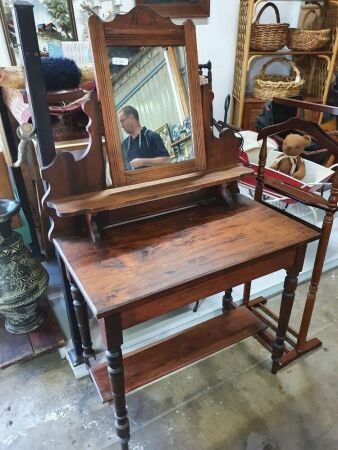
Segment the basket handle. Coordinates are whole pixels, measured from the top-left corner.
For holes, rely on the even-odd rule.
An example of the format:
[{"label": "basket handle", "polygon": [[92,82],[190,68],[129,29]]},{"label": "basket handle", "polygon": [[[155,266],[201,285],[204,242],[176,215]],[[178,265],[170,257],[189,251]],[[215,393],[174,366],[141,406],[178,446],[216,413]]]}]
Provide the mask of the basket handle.
[{"label": "basket handle", "polygon": [[315,15],[315,19],[313,23],[315,28],[317,27],[317,22],[320,15],[317,15],[317,11],[314,9],[309,9],[304,16],[300,25],[300,29],[305,29],[304,26],[307,18],[309,17],[310,13],[314,13]]},{"label": "basket handle", "polygon": [[265,63],[262,67],[259,73],[259,76],[265,75],[265,71],[268,66],[274,62],[288,63],[292,68],[294,73],[296,74],[295,81],[298,82],[301,80],[301,76],[300,72],[298,68],[294,62],[284,57],[275,57],[277,58],[273,58]]},{"label": "basket handle", "polygon": [[279,25],[280,21],[280,16],[279,11],[277,7],[274,3],[270,2],[268,2],[262,7],[257,16],[254,22],[256,24],[258,24],[261,17],[265,9],[270,6],[271,7],[274,9],[276,16],[276,20]]}]

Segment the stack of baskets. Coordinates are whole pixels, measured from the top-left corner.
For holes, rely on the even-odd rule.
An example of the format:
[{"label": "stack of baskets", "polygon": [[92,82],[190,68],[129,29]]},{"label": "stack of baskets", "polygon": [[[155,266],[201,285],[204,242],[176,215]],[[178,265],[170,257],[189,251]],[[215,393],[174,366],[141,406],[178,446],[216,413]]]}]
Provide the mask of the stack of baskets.
[{"label": "stack of baskets", "polygon": [[[286,46],[292,51],[304,51],[304,54],[322,49],[329,46],[331,38],[331,28],[321,29],[320,17],[314,9],[309,9],[302,22],[299,28],[289,28],[289,24],[285,23],[280,23],[280,15],[278,9],[274,3],[268,2],[260,10],[255,21],[252,25],[251,30],[250,46],[251,50],[263,52],[274,52]],[[253,96],[262,100],[268,100],[274,97],[291,97],[299,95],[305,83],[304,77],[302,77],[299,69],[293,61],[284,57],[274,58],[264,64],[260,72],[254,77],[253,84]],[[266,68],[274,62],[279,62],[286,63],[292,67],[292,75],[286,76],[277,74],[269,75],[265,73]],[[276,16],[276,23],[270,24],[259,24],[262,13],[268,8],[273,8]],[[316,20],[312,22],[312,29],[305,29],[305,23],[312,13],[315,13]]]},{"label": "stack of baskets", "polygon": [[312,9],[310,9],[305,16],[301,24],[300,28],[290,28],[288,31],[287,45],[290,50],[297,51],[308,51],[306,52],[315,51],[327,47],[331,39],[331,28],[323,29],[304,29],[304,25],[306,20],[310,13],[314,13],[316,16],[315,23],[314,21],[315,28],[318,28],[317,22],[318,18],[316,11]]},{"label": "stack of baskets", "polygon": [[[280,23],[280,16],[279,11],[276,5],[270,2],[269,2],[263,6],[257,16],[256,20],[252,25],[251,32],[250,47],[252,50],[263,51],[274,51],[278,50],[282,48],[286,45],[287,39],[287,35],[289,27],[289,24],[285,23]],[[268,7],[272,7],[275,11],[277,23],[273,24],[260,24],[259,21],[262,14]]]},{"label": "stack of baskets", "polygon": [[[253,96],[262,100],[269,100],[275,97],[291,97],[299,95],[302,87],[305,82],[301,77],[299,70],[294,62],[284,57],[276,57],[265,63],[259,73],[254,77],[253,84]],[[265,73],[266,68],[274,62],[287,63],[293,68],[293,76],[275,75],[269,75]]]},{"label": "stack of baskets", "polygon": [[[331,38],[331,29],[304,29],[304,24],[309,14],[316,13],[316,20],[315,22],[316,28],[319,28],[317,24],[318,18],[316,11],[312,9],[308,11],[303,20],[300,28],[289,28],[289,23],[280,23],[280,15],[277,7],[273,2],[268,2],[260,10],[255,21],[252,25],[251,31],[250,46],[251,50],[271,52],[276,51],[286,46],[291,50],[296,51],[314,51],[325,48],[329,43]],[[269,7],[274,8],[277,23],[265,24],[258,23],[263,13]]]}]

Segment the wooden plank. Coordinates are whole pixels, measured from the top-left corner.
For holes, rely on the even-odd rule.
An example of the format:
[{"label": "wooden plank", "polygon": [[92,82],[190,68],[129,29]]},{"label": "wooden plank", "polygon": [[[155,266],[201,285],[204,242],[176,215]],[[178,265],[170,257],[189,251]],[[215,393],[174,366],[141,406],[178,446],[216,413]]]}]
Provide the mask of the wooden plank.
[{"label": "wooden plank", "polygon": [[0,316],[0,368],[2,369],[7,367],[20,361],[32,358],[34,354],[29,338],[27,334],[18,335],[9,333],[5,330],[5,318],[2,316]]},{"label": "wooden plank", "polygon": [[47,201],[48,206],[55,209],[58,217],[65,217],[90,213],[94,213],[137,204],[156,199],[168,197],[233,181],[238,179],[241,175],[253,173],[253,170],[238,164],[237,166],[224,170],[209,172],[197,172],[165,179],[142,183],[135,185],[111,189],[54,200]]},{"label": "wooden plank", "polygon": [[[239,307],[224,315],[221,315],[162,340],[124,356],[125,383],[126,393],[187,365],[195,362],[220,350],[268,328],[264,323],[245,307]],[[112,396],[107,371],[107,364],[101,364],[91,369],[91,375],[103,402],[112,401]]]},{"label": "wooden plank", "polygon": [[[210,0],[189,1],[174,1],[162,2],[162,3],[155,0],[146,3],[155,11],[160,14],[164,16],[185,18],[188,17],[208,17],[210,14]],[[143,5],[145,2],[142,0],[136,0],[136,5]]]},{"label": "wooden plank", "polygon": [[51,307],[47,299],[45,299],[41,304],[42,313],[44,317],[44,321],[42,325],[37,329],[29,333],[29,337],[34,353],[36,356],[40,354],[60,347],[65,345],[65,341]]},{"label": "wooden plank", "polygon": [[47,299],[41,302],[41,307],[44,318],[44,322],[38,329],[26,334],[17,335],[6,332],[4,324],[5,320],[3,316],[0,317],[0,368],[4,368],[19,362],[30,359],[43,353],[57,348],[63,346],[65,342],[51,307]]}]

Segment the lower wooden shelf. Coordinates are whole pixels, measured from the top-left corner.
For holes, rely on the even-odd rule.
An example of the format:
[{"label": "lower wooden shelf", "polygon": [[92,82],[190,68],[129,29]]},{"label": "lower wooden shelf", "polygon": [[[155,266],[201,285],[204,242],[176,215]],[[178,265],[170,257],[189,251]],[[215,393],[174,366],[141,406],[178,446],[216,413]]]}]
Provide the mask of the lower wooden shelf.
[{"label": "lower wooden shelf", "polygon": [[5,329],[5,320],[3,316],[0,316],[0,370],[16,363],[31,359],[43,353],[56,349],[65,345],[65,341],[51,307],[47,299],[41,301],[42,313],[44,317],[44,321],[39,328],[29,333],[17,335],[8,333]]},{"label": "lower wooden shelf", "polygon": [[[187,365],[197,361],[218,351],[266,329],[267,325],[246,307],[240,307],[221,315],[162,340],[156,342],[124,356],[125,388],[127,393],[131,391]],[[90,371],[92,379],[98,390],[102,402],[112,401],[112,395],[107,370],[107,364],[103,363],[91,368]]]}]

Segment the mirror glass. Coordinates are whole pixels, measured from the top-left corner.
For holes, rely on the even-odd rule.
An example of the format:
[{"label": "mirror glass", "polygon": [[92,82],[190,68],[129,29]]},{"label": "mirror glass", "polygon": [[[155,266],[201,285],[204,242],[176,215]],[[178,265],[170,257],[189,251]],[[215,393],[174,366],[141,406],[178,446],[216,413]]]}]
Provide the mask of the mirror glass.
[{"label": "mirror glass", "polygon": [[107,47],[107,50],[115,103],[119,124],[122,150],[125,170],[134,170],[177,163],[195,158],[194,153],[185,51],[184,47],[180,46],[168,47],[145,47],[141,46],[119,47]]}]

